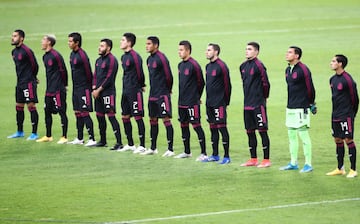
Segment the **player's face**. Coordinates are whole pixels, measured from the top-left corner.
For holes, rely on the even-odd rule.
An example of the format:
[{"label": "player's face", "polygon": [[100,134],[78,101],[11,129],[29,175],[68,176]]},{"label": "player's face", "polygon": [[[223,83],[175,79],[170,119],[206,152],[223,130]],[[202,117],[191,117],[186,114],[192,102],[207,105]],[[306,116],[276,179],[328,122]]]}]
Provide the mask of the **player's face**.
[{"label": "player's face", "polygon": [[127,41],[126,37],[123,36],[121,40],[120,41],[120,48],[123,50],[129,49],[131,46],[131,42]]},{"label": "player's face", "polygon": [[256,56],[257,58],[258,52],[252,45],[247,45],[246,50],[246,58],[249,60],[254,59]]},{"label": "player's face", "polygon": [[295,49],[291,48],[289,48],[286,54],[286,61],[291,62],[295,61],[298,57],[299,56],[295,54]]},{"label": "player's face", "polygon": [[146,52],[151,54],[155,52],[156,50],[157,49],[155,44],[153,44],[151,40],[147,40],[146,43]]},{"label": "player's face", "polygon": [[16,46],[18,46],[23,40],[22,36],[21,38],[19,34],[20,33],[14,32],[13,32],[11,40],[11,45]]},{"label": "player's face", "polygon": [[49,46],[50,45],[50,41],[48,40],[46,36],[44,36],[41,41],[41,46],[42,50],[46,50]]},{"label": "player's face", "polygon": [[78,46],[78,44],[74,42],[73,37],[69,37],[68,40],[68,44],[69,48],[73,50],[77,48],[76,47]]},{"label": "player's face", "polygon": [[109,51],[111,49],[107,46],[106,42],[100,42],[98,49],[98,54],[102,56],[106,55]]},{"label": "player's face", "polygon": [[208,46],[205,53],[206,53],[206,58],[210,60],[211,61],[216,55],[216,51],[214,50],[213,46]]},{"label": "player's face", "polygon": [[184,60],[188,58],[190,54],[190,51],[187,49],[186,49],[184,45],[179,45],[178,50],[179,57]]},{"label": "player's face", "polygon": [[330,66],[332,70],[336,70],[341,67],[341,64],[337,61],[336,57],[333,57],[330,63]]}]

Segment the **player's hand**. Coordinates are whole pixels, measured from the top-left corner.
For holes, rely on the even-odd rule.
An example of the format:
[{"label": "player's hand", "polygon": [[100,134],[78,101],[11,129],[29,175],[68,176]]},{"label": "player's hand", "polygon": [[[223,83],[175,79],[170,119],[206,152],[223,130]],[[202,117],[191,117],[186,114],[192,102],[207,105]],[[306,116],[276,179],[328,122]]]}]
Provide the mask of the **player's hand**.
[{"label": "player's hand", "polygon": [[142,92],[145,92],[146,88],[145,90],[145,87],[143,87],[141,88]]},{"label": "player's hand", "polygon": [[310,104],[310,109],[311,113],[315,115],[317,112],[317,110],[316,103],[312,104]]},{"label": "player's hand", "polygon": [[92,94],[94,98],[94,99],[98,98],[100,92],[99,89],[94,89],[92,92]]},{"label": "player's hand", "polygon": [[36,83],[39,84],[40,82],[40,80],[38,79],[36,79]]}]

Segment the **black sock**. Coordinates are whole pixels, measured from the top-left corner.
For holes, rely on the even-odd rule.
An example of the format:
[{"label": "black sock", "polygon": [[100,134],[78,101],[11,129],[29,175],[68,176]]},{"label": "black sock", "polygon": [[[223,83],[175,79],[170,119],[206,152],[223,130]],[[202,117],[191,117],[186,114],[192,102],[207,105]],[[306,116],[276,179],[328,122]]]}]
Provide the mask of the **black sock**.
[{"label": "black sock", "polygon": [[30,108],[29,108],[31,119],[32,129],[32,133],[37,133],[38,126],[39,116],[36,108],[35,106]]},{"label": "black sock", "polygon": [[25,115],[24,114],[24,107],[16,106],[16,114],[17,126],[17,130],[22,132],[23,130],[23,124]]},{"label": "black sock", "polygon": [[190,147],[190,136],[189,123],[181,123],[182,136],[182,140],[184,145],[184,152],[188,154],[192,153],[191,152]]},{"label": "black sock", "polygon": [[173,151],[173,140],[174,132],[173,127],[170,120],[166,120],[168,121],[164,121],[164,124],[166,128],[167,139],[168,145],[168,150]]},{"label": "black sock", "polygon": [[117,144],[122,145],[121,134],[120,126],[118,121],[115,116],[115,114],[108,114],[108,117],[113,129],[114,134],[116,138]]},{"label": "black sock", "polygon": [[263,151],[264,155],[264,159],[269,159],[270,157],[270,142],[269,137],[267,131],[261,131],[259,132],[262,140]]},{"label": "black sock", "polygon": [[211,154],[214,156],[218,156],[218,148],[219,138],[219,134],[218,129],[216,125],[210,125],[211,137],[211,141],[213,153]]},{"label": "black sock", "polygon": [[100,142],[104,144],[106,144],[107,143],[106,134],[107,125],[106,120],[104,114],[100,114],[102,115],[97,115],[98,124],[100,136]]},{"label": "black sock", "polygon": [[45,117],[46,131],[46,135],[47,137],[51,137],[52,135],[52,113],[50,111],[46,110],[45,111]]},{"label": "black sock", "polygon": [[354,142],[352,142],[347,144],[349,153],[349,157],[351,165],[351,169],[355,171],[356,169],[356,147]]},{"label": "black sock", "polygon": [[196,125],[194,124],[193,126],[195,131],[197,134],[199,142],[201,149],[201,154],[207,155],[206,151],[206,147],[205,134],[203,130],[203,129],[200,124]]},{"label": "black sock", "polygon": [[254,130],[247,130],[248,140],[249,149],[251,158],[257,158],[257,140],[256,135]]},{"label": "black sock", "polygon": [[61,118],[62,134],[63,137],[67,138],[68,123],[68,119],[65,111],[59,111],[59,114]]},{"label": "black sock", "polygon": [[125,134],[127,138],[128,142],[129,147],[134,145],[134,143],[132,135],[132,126],[130,118],[122,118],[123,123],[124,127]]},{"label": "black sock", "polygon": [[221,128],[219,128],[220,132],[222,136],[222,142],[224,150],[224,157],[225,157],[229,158],[229,137],[228,128],[227,130],[226,124],[223,124]]},{"label": "black sock", "polygon": [[85,125],[89,136],[89,139],[93,140],[94,141],[95,141],[94,132],[93,122],[89,114],[90,113],[86,113],[82,115],[84,120]]},{"label": "black sock", "polygon": [[337,159],[338,165],[338,169],[342,169],[344,164],[344,153],[345,155],[344,143],[342,142],[340,143],[336,143],[336,149]]},{"label": "black sock", "polygon": [[82,116],[81,117],[81,113],[75,113],[76,119],[77,134],[77,138],[80,140],[83,140],[83,134],[84,120]]},{"label": "black sock", "polygon": [[142,118],[143,117],[135,117],[135,119],[137,123],[138,129],[138,133],[140,142],[140,146],[146,147],[145,146],[145,127],[144,122]]},{"label": "black sock", "polygon": [[158,127],[158,120],[150,120],[150,129],[151,145],[151,149],[154,150],[157,148],[157,139],[159,130]]}]

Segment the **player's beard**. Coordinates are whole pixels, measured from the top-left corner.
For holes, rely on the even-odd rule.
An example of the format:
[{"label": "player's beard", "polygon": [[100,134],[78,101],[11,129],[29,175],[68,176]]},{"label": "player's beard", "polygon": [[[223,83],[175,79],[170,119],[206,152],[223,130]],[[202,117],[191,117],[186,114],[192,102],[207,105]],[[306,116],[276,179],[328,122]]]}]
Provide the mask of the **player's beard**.
[{"label": "player's beard", "polygon": [[19,45],[20,41],[12,41],[11,44],[12,46],[16,46]]},{"label": "player's beard", "polygon": [[101,52],[100,50],[98,54],[101,56],[105,56],[106,54],[106,50],[102,50]]}]

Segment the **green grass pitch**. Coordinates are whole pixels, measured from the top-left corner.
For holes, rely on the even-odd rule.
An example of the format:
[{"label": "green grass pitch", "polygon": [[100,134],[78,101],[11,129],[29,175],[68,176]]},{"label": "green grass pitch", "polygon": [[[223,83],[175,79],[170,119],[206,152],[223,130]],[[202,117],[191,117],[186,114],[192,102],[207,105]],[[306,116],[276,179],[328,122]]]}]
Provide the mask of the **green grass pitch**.
[{"label": "green grass pitch", "polygon": [[[1,0],[0,5],[0,87],[1,91],[0,110],[0,223],[192,223],[344,223],[357,223],[360,218],[360,180],[341,177],[328,177],[324,174],[336,167],[335,148],[330,130],[331,98],[328,80],[333,73],[328,65],[334,54],[343,53],[350,59],[347,70],[359,84],[360,80],[360,4],[358,0],[298,1],[276,0],[271,1],[245,0],[202,1],[198,0],[137,0],[127,1],[106,0],[102,1],[36,0]],[[154,156],[142,156],[80,146],[63,145],[29,142],[24,139],[6,139],[16,130],[14,92],[16,77],[11,52],[10,38],[13,31],[20,28],[26,31],[25,43],[34,50],[40,67],[39,74],[40,84],[38,88],[39,101],[38,108],[40,114],[39,135],[45,134],[44,114],[42,109],[45,86],[45,76],[40,43],[42,36],[53,32],[57,37],[55,48],[61,52],[69,69],[69,49],[67,45],[67,35],[75,30],[83,34],[83,47],[87,52],[94,68],[99,40],[105,36],[114,40],[113,52],[119,60],[122,53],[118,45],[123,32],[134,32],[138,38],[135,48],[146,62],[145,41],[148,35],[157,35],[160,39],[160,50],[166,54],[170,62],[174,76],[173,102],[175,138],[175,152],[180,153],[183,149],[180,127],[177,119],[177,65],[180,60],[177,53],[178,41],[189,39],[193,46],[193,56],[204,68],[206,64],[205,51],[207,44],[211,42],[219,43],[221,47],[221,57],[229,67],[233,90],[230,105],[228,109],[231,164],[224,166],[194,162],[200,150],[195,132],[191,131],[191,141],[193,158],[184,160]],[[285,53],[290,45],[299,45],[303,50],[302,60],[311,69],[317,93],[318,114],[312,117],[311,135],[313,146],[313,172],[305,175],[298,172],[282,172],[277,169],[289,162],[287,131],[285,125],[286,87],[284,72],[286,66]],[[261,46],[259,58],[266,64],[271,86],[268,110],[270,130],[272,167],[267,169],[245,168],[238,166],[248,159],[247,138],[244,130],[242,108],[243,92],[238,66],[245,60],[245,46],[248,41],[258,41]],[[69,139],[75,138],[75,117],[71,111],[71,80],[68,97]],[[160,154],[166,150],[165,130],[160,123],[160,134],[158,140]],[[59,117],[54,115],[53,135],[56,141],[61,134]],[[205,109],[203,104],[203,126],[207,136],[207,150],[211,152],[208,124],[205,120]],[[122,72],[120,68],[117,78],[118,99],[116,104],[120,110],[121,77]],[[26,110],[24,128],[27,135],[31,132],[29,114]],[[360,126],[357,120],[355,125],[355,142],[360,146],[359,136]],[[109,145],[115,141],[108,125]],[[146,115],[147,141],[149,147],[149,123]],[[147,69],[144,62],[145,82],[149,84]],[[300,147],[299,162],[302,167],[304,158]],[[98,137],[97,122],[93,115],[96,137]],[[133,123],[136,144],[136,123]],[[258,147],[258,155],[262,158],[262,151]],[[346,157],[345,163],[348,170],[349,162]],[[124,143],[125,136],[121,125]]]}]

